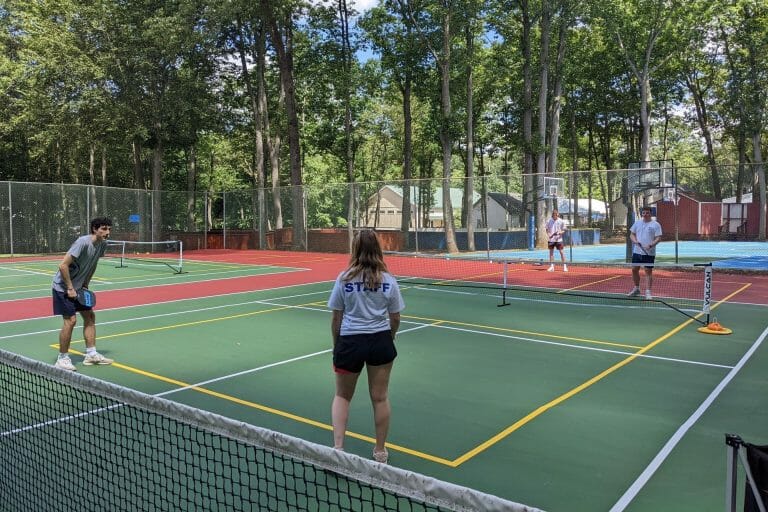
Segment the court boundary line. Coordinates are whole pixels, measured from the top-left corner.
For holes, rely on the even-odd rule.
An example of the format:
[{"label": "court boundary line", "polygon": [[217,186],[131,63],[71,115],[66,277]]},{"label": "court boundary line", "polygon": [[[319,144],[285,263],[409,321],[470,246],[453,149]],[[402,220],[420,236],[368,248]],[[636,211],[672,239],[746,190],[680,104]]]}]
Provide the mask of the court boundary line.
[{"label": "court boundary line", "polygon": [[718,384],[684,423],[680,426],[636,479],[613,506],[609,512],[622,512],[635,498],[682,439],[708,409],[724,389],[736,376],[757,350],[768,335],[768,326],[762,333],[732,369]]},{"label": "court boundary line", "polygon": [[[631,355],[600,372],[596,375],[536,409],[484,442],[459,457],[453,461],[457,466],[479,454],[496,444],[541,415],[593,385],[609,375],[615,372],[634,361],[644,354],[679,332],[695,320],[690,318],[656,339],[642,348],[636,353]],[[750,286],[749,283],[712,306],[712,311],[732,297]],[[701,312],[698,316],[704,315]]]},{"label": "court boundary line", "polygon": [[[443,464],[455,468],[484,451],[545,412],[575,395],[610,374],[633,361],[644,356],[646,352],[678,332],[694,320],[690,319],[633,353],[628,353],[628,357],[603,371],[555,399],[541,406],[494,436],[454,460],[450,460],[391,443],[386,443],[391,449]],[[163,327],[113,335],[102,336],[101,339],[119,337],[153,331],[193,325],[248,316],[280,310],[298,308],[327,313],[329,309],[312,308],[301,305],[284,305],[266,303],[274,308],[270,309],[218,318]],[[328,430],[333,427],[314,420],[228,395],[201,388],[196,390],[220,398],[244,405]],[[176,385],[187,383],[116,363],[116,367],[120,368]],[[400,331],[405,332],[433,326],[451,328],[441,325],[452,321],[432,319],[432,323],[422,324],[412,329]],[[539,340],[536,342],[554,345],[564,345],[568,347],[607,352],[609,350]],[[373,438],[352,432],[347,432],[349,436],[369,442],[373,442]],[[477,333],[523,339],[519,337],[494,333],[483,333],[478,331]],[[713,306],[713,310],[726,301],[727,297]],[[223,380],[227,377],[218,377],[217,381]],[[307,294],[323,293],[320,291]],[[326,353],[331,350],[316,353]],[[82,352],[72,351],[78,353],[82,355]],[[658,360],[658,355],[653,357]],[[290,285],[290,287],[301,285]],[[315,302],[307,304],[318,304]],[[56,348],[55,343],[52,347]]]},{"label": "court boundary line", "polygon": [[[157,286],[174,286],[190,284],[203,283],[214,281],[222,281],[255,277],[277,275],[295,272],[304,272],[312,270],[296,267],[297,270],[289,270],[282,272],[269,272],[249,275],[207,279],[179,282],[163,283]],[[126,283],[130,284],[171,279],[175,279],[178,274],[171,274],[164,276],[158,276],[154,278],[146,279],[134,279],[124,281],[116,280],[108,281],[98,277],[91,279],[97,283],[106,284],[122,284]],[[13,302],[21,300],[39,299],[49,297],[49,295],[42,295],[38,296],[27,297],[23,299],[4,299],[0,300],[0,304],[7,302]],[[107,290],[101,290],[101,292],[106,292],[130,290],[141,288],[141,286],[128,286],[130,287]],[[235,272],[238,270],[231,270],[233,271],[211,272],[196,275],[217,275]],[[0,295],[4,295],[14,293],[10,291],[8,292],[0,292]],[[45,290],[49,292],[51,288],[49,284]],[[50,274],[51,280],[54,274]]]},{"label": "court boundary line", "polygon": [[[165,376],[119,363],[113,363],[115,367],[169,384],[179,386],[178,390],[168,390],[171,392],[180,391],[184,389],[190,389],[241,405],[313,426],[326,430],[332,430],[332,426],[316,420],[223,393],[221,393]],[[551,345],[602,352],[616,353],[628,356],[625,361],[635,358],[645,357],[640,353],[642,349],[636,353],[611,351],[605,349],[526,338],[514,335],[479,331],[472,331],[467,329],[445,326],[446,323],[458,323],[453,321],[438,319],[426,319],[419,317],[414,317],[421,322],[403,321],[409,323],[417,323],[416,327],[409,329],[402,330],[401,334],[428,327],[439,327],[462,331]],[[329,312],[328,308],[306,307],[319,303],[315,302],[305,304],[289,305],[265,301],[258,302],[273,307],[269,309],[179,324],[137,331],[133,331],[102,336],[99,339],[107,339],[157,331],[203,324],[282,310],[299,309],[325,313]],[[431,454],[404,446],[388,442],[387,445],[390,449],[455,468],[462,464],[474,456],[463,459],[469,452],[453,460]],[[349,430],[347,436],[371,443],[375,442],[375,438]],[[212,383],[254,372],[246,370],[208,380]],[[311,354],[290,359],[291,362],[311,357]],[[324,293],[326,291],[319,291],[306,294],[298,294],[293,297]],[[280,365],[275,363],[263,365],[263,369]],[[330,352],[329,349],[312,354],[318,355]],[[83,355],[83,353],[75,350],[71,350],[74,354]],[[664,359],[658,356],[647,356],[656,359]],[[83,343],[82,339],[72,343]],[[530,414],[518,422],[528,419]],[[54,344],[50,347],[55,349],[58,345]],[[534,419],[530,418],[526,423]],[[651,349],[646,346],[646,350]]]},{"label": "court boundary line", "polygon": [[[260,293],[286,289],[299,286],[309,286],[333,282],[333,280],[324,280],[315,282],[292,284],[269,288],[223,293],[212,295],[207,295],[196,297],[188,297],[148,303],[138,304],[133,304],[96,310],[97,313],[119,311],[125,309],[167,304],[195,300],[202,300],[214,298],[218,298],[251,293]],[[51,318],[59,318],[55,315],[46,315],[46,316],[0,321],[0,325],[18,322],[34,321]],[[136,287],[134,288],[127,288],[113,291],[119,292],[137,289],[142,289],[142,287]],[[324,290],[323,293],[327,293],[330,290]],[[176,283],[177,285],[188,283]],[[7,301],[0,301],[1,304]],[[311,292],[315,294],[321,292]]]}]

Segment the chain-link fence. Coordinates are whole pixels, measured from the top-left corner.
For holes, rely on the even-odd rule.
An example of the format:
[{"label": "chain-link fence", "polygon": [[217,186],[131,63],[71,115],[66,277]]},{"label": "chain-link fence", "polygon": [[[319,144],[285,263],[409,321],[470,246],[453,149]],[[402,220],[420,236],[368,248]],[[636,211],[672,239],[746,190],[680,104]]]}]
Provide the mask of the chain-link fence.
[{"label": "chain-link fence", "polygon": [[[637,208],[652,204],[667,221],[666,233],[681,239],[761,239],[761,203],[750,193],[737,194],[739,182],[742,190],[752,190],[756,174],[753,167],[719,166],[716,173],[710,168],[675,168],[669,172],[649,172],[637,177],[638,168],[548,175],[479,175],[470,180],[464,178],[361,182],[218,192],[200,191],[155,191],[82,185],[0,182],[0,253],[12,255],[58,253],[66,251],[76,237],[87,232],[90,218],[107,215],[113,221],[113,239],[141,241],[183,240],[187,249],[285,249],[347,252],[352,230],[373,227],[383,234],[387,249],[405,251],[443,251],[451,249],[483,251],[532,248],[546,244],[544,224],[556,207],[569,226],[566,243],[580,245],[622,240]],[[720,202],[700,190],[708,190],[715,173],[722,181]]]}]

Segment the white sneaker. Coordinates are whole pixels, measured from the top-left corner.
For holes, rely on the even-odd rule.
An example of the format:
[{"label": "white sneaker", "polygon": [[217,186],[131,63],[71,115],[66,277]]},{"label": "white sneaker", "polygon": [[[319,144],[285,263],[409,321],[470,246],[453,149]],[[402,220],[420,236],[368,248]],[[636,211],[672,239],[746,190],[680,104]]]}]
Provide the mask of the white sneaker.
[{"label": "white sneaker", "polygon": [[567,272],[569,271],[566,263],[565,265],[564,263],[563,268],[563,272]]},{"label": "white sneaker", "polygon": [[638,296],[641,293],[639,288],[638,287],[634,287],[627,295],[627,296],[632,297]]},{"label": "white sneaker", "polygon": [[55,367],[66,370],[71,371],[77,371],[69,356],[67,356],[57,358],[57,360],[54,365]]},{"label": "white sneaker", "polygon": [[554,266],[555,265],[551,264],[548,269],[547,271],[549,272],[553,272],[554,270]]},{"label": "white sneaker", "polygon": [[375,461],[381,463],[386,464],[388,461],[388,453],[386,449],[383,451],[379,452],[374,449],[373,452],[373,457]]},{"label": "white sneaker", "polygon": [[651,300],[652,298],[651,290],[646,290],[645,295],[645,299],[647,300]]},{"label": "white sneaker", "polygon": [[109,365],[115,362],[111,359],[107,358],[97,352],[90,355],[86,355],[83,362],[84,365]]}]

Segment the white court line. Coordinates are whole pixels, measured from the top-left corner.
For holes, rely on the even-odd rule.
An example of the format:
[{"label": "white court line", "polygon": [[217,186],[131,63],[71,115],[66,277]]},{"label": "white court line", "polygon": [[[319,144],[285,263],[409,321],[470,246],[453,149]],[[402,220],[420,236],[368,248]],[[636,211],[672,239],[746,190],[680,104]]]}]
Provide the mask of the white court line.
[{"label": "white court line", "polygon": [[[637,305],[625,304],[611,304],[606,302],[598,303],[588,303],[574,302],[566,300],[548,299],[524,297],[516,297],[507,295],[505,300],[510,301],[532,302],[583,307],[610,308],[629,309],[644,309],[651,307],[661,310],[675,311],[658,301],[647,301],[639,299],[633,299],[625,298],[624,300],[628,301],[632,300],[637,302]],[[416,289],[429,292],[438,293],[458,294],[465,295],[469,294],[502,299],[501,288],[493,288],[494,291],[498,290],[499,293],[478,293],[474,292],[437,289],[420,285],[409,285],[405,284],[402,289]],[[554,291],[533,291],[536,293],[548,293],[556,296],[560,295],[564,297],[574,297],[566,293],[559,293]],[[676,308],[682,311],[693,313],[699,313],[702,311],[685,308]],[[616,296],[612,298],[622,300],[622,296]],[[661,300],[670,299],[666,297],[657,297]],[[595,295],[596,300],[600,298],[600,295]],[[514,289],[509,290],[513,292],[520,290]]]},{"label": "white court line", "polygon": [[[142,321],[149,319],[181,315],[189,313],[195,313],[240,306],[256,304],[328,313],[327,309],[314,307],[286,304],[281,303],[276,301],[328,293],[327,289],[321,291],[304,293],[269,299],[263,299],[238,303],[215,306],[204,308],[125,319],[107,322],[100,322],[99,325],[106,325]],[[404,323],[418,324],[424,327],[428,326],[457,331],[523,341],[548,345],[628,356],[635,353],[625,351],[552,341],[502,333],[484,331],[445,325],[424,324],[403,319]],[[643,354],[636,356],[640,358],[650,359],[709,367],[731,369],[732,367],[726,365]],[[0,336],[0,340],[14,338],[58,332],[60,328],[4,336]]]},{"label": "white court line", "polygon": [[610,510],[610,512],[621,512],[628,506],[650,479],[684,436],[702,416],[725,388],[735,377],[759,347],[768,335],[768,327],[767,327],[740,360],[713,390],[710,394],[683,424],[677,430],[633,483]]},{"label": "white court line", "polygon": [[[52,278],[55,273],[43,271],[36,271],[24,269],[16,267],[0,267],[0,270],[10,269],[19,272],[26,274],[40,275]],[[10,275],[6,275],[0,276],[0,278],[8,278],[19,277],[19,274],[12,274]]]},{"label": "white court line", "polygon": [[[517,340],[540,344],[565,347],[569,348],[615,354],[625,356],[636,355],[636,353],[632,352],[588,346],[558,342],[501,333],[480,331],[446,325],[430,325],[432,327],[471,333]],[[670,362],[674,362],[701,366],[727,369],[731,369],[732,366],[690,360],[686,360],[645,354],[638,354],[638,358],[652,359]]]},{"label": "white court line", "polygon": [[[285,306],[281,304],[274,304],[269,301],[297,298],[320,294],[327,294],[328,290],[324,290],[316,292],[310,292],[302,294],[291,295],[273,299],[266,300],[262,299],[231,304],[227,304],[202,308],[151,315],[111,321],[98,322],[98,326],[110,325],[131,322],[143,321],[151,319],[197,313],[232,307],[236,307],[255,304],[261,304],[271,306]],[[60,327],[41,331],[14,334],[12,335],[0,336],[0,340],[50,333],[60,331]],[[115,308],[107,311],[119,310],[124,308]],[[300,308],[300,306],[291,306],[295,308]],[[191,299],[182,299],[185,300],[193,300]],[[137,306],[128,306],[131,307],[139,307]]]},{"label": "white court line", "polygon": [[[285,270],[283,266],[283,271],[279,272],[270,272],[237,276],[220,279],[210,279],[187,281],[180,283],[168,283],[169,286],[184,284],[192,284],[213,281],[272,275],[277,275],[297,271],[301,272],[311,270],[292,266],[290,270]],[[174,275],[172,276],[160,276],[143,279],[134,279],[123,281],[108,281],[95,277],[93,279],[95,283],[104,284],[114,284],[118,285],[158,281],[166,281],[178,278]],[[194,276],[215,276],[234,273],[243,271],[238,269],[224,271],[200,273],[195,273]],[[118,291],[135,289],[140,287],[128,287],[102,291]],[[50,287],[33,290],[25,290],[30,292],[43,291],[50,291]],[[11,291],[7,292],[0,292],[0,295],[8,295],[16,293],[18,291]],[[9,300],[0,300],[0,303],[5,302],[12,302],[19,299],[13,299]],[[52,279],[54,274],[42,274]],[[42,295],[37,297],[27,297],[28,299],[44,297]],[[277,269],[282,267],[273,267]]]},{"label": "white court line", "polygon": [[[158,393],[151,395],[157,397],[162,397],[183,391],[204,386],[213,383],[222,381],[257,372],[332,352],[332,348],[296,357],[219,377]],[[0,433],[0,437],[6,437],[33,430],[41,429],[48,426],[75,420],[82,417],[99,413],[124,406],[124,404],[116,404],[108,407],[104,407],[67,416],[14,429]],[[401,330],[397,333],[401,334],[417,330],[429,326],[424,325],[413,328]]]}]

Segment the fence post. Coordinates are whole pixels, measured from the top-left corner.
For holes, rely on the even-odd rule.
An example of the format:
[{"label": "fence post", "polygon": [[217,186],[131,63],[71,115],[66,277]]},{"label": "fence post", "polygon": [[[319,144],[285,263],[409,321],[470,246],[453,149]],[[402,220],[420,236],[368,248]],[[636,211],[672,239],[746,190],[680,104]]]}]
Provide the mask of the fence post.
[{"label": "fence post", "polygon": [[10,249],[10,254],[12,258],[14,255],[14,248],[13,241],[14,243],[13,230],[13,217],[12,194],[12,188],[10,180],[8,183],[8,193],[9,215],[9,227]]}]

